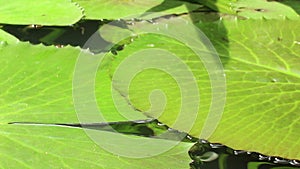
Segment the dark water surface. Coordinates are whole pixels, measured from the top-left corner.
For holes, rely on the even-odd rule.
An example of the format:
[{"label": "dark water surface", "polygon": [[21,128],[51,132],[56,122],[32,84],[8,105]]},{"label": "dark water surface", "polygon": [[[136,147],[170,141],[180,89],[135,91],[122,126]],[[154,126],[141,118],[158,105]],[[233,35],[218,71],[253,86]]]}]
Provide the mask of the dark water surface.
[{"label": "dark water surface", "polygon": [[235,150],[231,148],[221,144],[211,143],[205,140],[200,140],[190,149],[189,154],[194,161],[190,164],[192,169],[293,169],[300,168],[300,161],[284,159],[280,157],[265,156],[265,155],[259,153],[240,150]]}]

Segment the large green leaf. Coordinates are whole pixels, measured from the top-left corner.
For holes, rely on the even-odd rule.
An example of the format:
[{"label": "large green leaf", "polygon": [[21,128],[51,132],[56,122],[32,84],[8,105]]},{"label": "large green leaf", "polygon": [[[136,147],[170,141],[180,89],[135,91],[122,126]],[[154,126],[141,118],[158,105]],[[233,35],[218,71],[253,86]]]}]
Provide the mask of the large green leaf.
[{"label": "large green leaf", "polygon": [[[261,20],[257,21],[251,20],[243,21],[228,21],[206,24],[202,23],[198,25],[203,31],[209,35],[220,53],[225,70],[228,89],[224,114],[216,130],[211,137],[205,138],[215,142],[220,142],[237,149],[256,151],[269,155],[275,155],[290,158],[300,159],[300,137],[299,132],[300,126],[298,101],[300,97],[299,88],[300,77],[299,72],[300,55],[299,40],[299,21],[280,20]],[[154,69],[148,69],[141,72],[131,81],[129,93],[123,90],[122,79],[115,79],[115,86],[124,95],[128,95],[133,106],[151,116],[156,117],[173,128],[179,112],[182,98],[179,91],[180,87],[171,75]],[[200,110],[193,129],[188,132],[198,138],[204,126],[211,99],[208,75],[200,61],[190,49],[186,48],[183,44],[168,38],[150,34],[141,36],[128,46],[116,57],[112,67],[112,75],[126,57],[142,49],[161,48],[172,52],[191,68],[199,86],[200,96]],[[161,109],[152,109],[159,104],[150,94],[155,88],[164,91],[167,102],[161,114]],[[227,28],[227,34],[222,31],[222,23]],[[162,58],[165,54],[154,54]],[[220,26],[213,32],[215,25]],[[185,130],[179,126],[175,126],[180,130]]]},{"label": "large green leaf", "polygon": [[44,25],[70,25],[75,23],[82,18],[83,14],[82,13],[82,9],[77,5],[69,0],[42,0],[44,1],[36,0],[20,0],[10,1],[8,4],[6,0],[1,0],[0,3],[1,4],[0,9],[0,23],[10,24],[25,25],[33,24]]},{"label": "large green leaf", "polygon": [[[64,48],[57,48],[53,46],[46,47],[42,45],[32,45],[28,43],[24,43],[11,40],[8,44],[0,46],[1,79],[0,100],[1,105],[0,110],[0,136],[1,140],[0,151],[0,155],[3,162],[0,163],[1,168],[116,168],[155,168],[187,168],[190,161],[187,152],[192,143],[181,143],[169,151],[153,157],[138,159],[126,158],[115,155],[101,148],[87,136],[83,129],[71,127],[66,127],[50,125],[37,125],[7,124],[11,122],[66,123],[78,123],[73,103],[72,92],[72,81],[76,61],[81,50],[68,46]],[[107,55],[106,61],[101,64],[97,76],[101,79],[97,86],[97,96],[102,113],[112,121],[126,120],[115,109],[112,99],[107,99],[111,95],[110,80],[107,71],[105,68],[111,57]],[[110,133],[102,131],[94,131],[103,136],[106,143],[115,145],[126,146],[124,142],[112,139],[119,133]],[[140,112],[134,111],[119,94],[114,97],[123,101],[123,110],[127,110],[133,114],[137,114],[136,118],[141,118]],[[99,57],[86,51],[80,55],[95,59]],[[144,143],[152,140],[157,141],[159,139],[145,138],[139,138]],[[0,39],[5,39],[8,35],[3,32]],[[129,136],[132,138],[138,138],[135,136]],[[173,141],[169,141],[171,145]]]},{"label": "large green leaf", "polygon": [[[187,168],[190,161],[187,152],[192,143],[181,143],[171,150],[163,154],[149,158],[137,159],[121,157],[110,153],[104,150],[91,140],[82,129],[65,127],[45,126],[29,126],[0,124],[0,133],[1,144],[0,146],[1,168],[94,168],[105,169],[109,168],[114,169],[125,168],[136,169],[145,168],[149,169],[154,168],[159,168],[163,169],[168,168]],[[117,145],[122,143],[115,140],[111,140],[111,143]],[[146,142],[151,138],[142,138]],[[103,135],[108,135],[102,131]],[[117,135],[113,133],[110,135]]]},{"label": "large green leaf", "polygon": [[80,6],[84,8],[85,19],[117,19],[127,17],[134,15],[135,16],[142,13],[147,12],[162,12],[165,14],[170,14],[183,13],[194,10],[202,6],[201,5],[189,3],[190,2],[185,2],[178,0],[167,1],[161,0],[136,1],[110,0],[74,0],[74,2],[77,2]]}]

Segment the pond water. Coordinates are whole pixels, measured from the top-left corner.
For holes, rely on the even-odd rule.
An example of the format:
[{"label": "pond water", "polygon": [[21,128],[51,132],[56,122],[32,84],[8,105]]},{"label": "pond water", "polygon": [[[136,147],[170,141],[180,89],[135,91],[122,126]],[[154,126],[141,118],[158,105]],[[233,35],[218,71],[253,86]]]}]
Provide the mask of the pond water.
[{"label": "pond water", "polygon": [[262,154],[254,152],[250,152],[241,150],[234,150],[231,148],[221,144],[210,143],[205,140],[200,140],[190,149],[189,154],[193,161],[190,165],[192,169],[293,169],[300,168],[300,162],[295,160],[289,160],[278,157],[266,156]]}]

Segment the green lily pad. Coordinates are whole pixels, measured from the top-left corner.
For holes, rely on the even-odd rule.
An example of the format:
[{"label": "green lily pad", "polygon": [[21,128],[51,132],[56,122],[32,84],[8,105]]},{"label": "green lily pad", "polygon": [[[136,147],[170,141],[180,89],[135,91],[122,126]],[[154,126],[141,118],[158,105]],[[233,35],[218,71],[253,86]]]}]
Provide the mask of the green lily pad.
[{"label": "green lily pad", "polygon": [[[3,168],[99,168],[104,169],[109,168],[113,169],[126,168],[131,168],[136,169],[145,168],[150,169],[154,167],[159,168],[188,168],[190,160],[187,153],[187,152],[192,143],[181,143],[170,151],[154,157],[149,158],[137,159],[122,157],[108,152],[100,147],[90,139],[82,129],[66,127],[44,126],[35,126],[11,125],[1,124],[0,136],[2,143],[0,146],[0,156],[3,161],[0,165]],[[122,143],[112,140],[113,144],[122,144]],[[147,141],[151,138],[141,138]],[[112,135],[116,135],[116,133],[112,133]]]},{"label": "green lily pad", "polygon": [[0,3],[6,5],[1,5],[0,10],[0,23],[8,24],[27,25],[33,24],[42,25],[70,25],[75,23],[82,18],[83,14],[82,13],[82,9],[77,5],[69,0],[45,0],[41,1],[37,0],[19,0],[7,2],[3,0],[1,0]]},{"label": "green lily pad", "polygon": [[[281,20],[246,20],[244,21],[227,21],[215,23],[198,23],[203,31],[211,37],[218,51],[221,51],[221,58],[225,72],[227,84],[227,92],[225,110],[217,129],[210,137],[204,138],[214,142],[220,142],[236,149],[255,151],[265,154],[295,159],[300,159],[300,154],[298,150],[300,146],[299,132],[300,126],[298,115],[299,111],[298,101],[300,97],[299,88],[300,77],[299,72],[300,55],[299,40],[299,21]],[[180,130],[185,130],[185,128],[175,124],[180,112],[182,97],[180,91],[181,87],[170,74],[154,69],[145,69],[137,74],[130,82],[128,91],[124,91],[124,78],[115,79],[115,86],[121,93],[129,98],[133,106],[148,115],[156,118],[170,126]],[[173,39],[151,34],[142,35],[120,52],[112,64],[111,72],[112,76],[120,69],[123,62],[130,67],[126,60],[128,56],[135,55],[136,51],[158,48],[170,51],[180,58],[184,64],[190,67],[191,71],[195,76],[199,88],[200,102],[198,114],[192,129],[188,132],[194,136],[199,137],[204,126],[211,103],[211,91],[208,75],[204,67],[192,51],[183,44]],[[225,36],[212,30],[213,25],[224,25],[228,32]],[[153,56],[164,58],[166,54],[162,52],[161,56],[153,51]],[[166,66],[172,66],[173,62],[169,62]],[[164,94],[159,93],[156,89],[162,90]],[[193,98],[197,95],[192,94],[188,96]],[[132,62],[138,65],[143,62]],[[144,52],[139,56],[143,59]],[[184,70],[178,67],[179,72]],[[196,104],[191,102],[190,106]]]},{"label": "green lily pad", "polygon": [[[165,168],[187,168],[190,161],[187,152],[192,143],[180,143],[168,151],[152,157],[139,159],[124,157],[112,153],[96,144],[82,128],[55,126],[56,125],[20,124],[7,124],[11,122],[63,123],[79,123],[74,106],[72,94],[72,83],[75,64],[79,55],[96,59],[98,56],[74,47],[55,48],[54,46],[32,45],[28,43],[18,42],[20,43],[10,43],[4,46],[0,46],[0,62],[2,66],[1,72],[0,127],[0,137],[3,144],[0,145],[0,154],[1,158],[4,162],[0,164],[2,168],[103,168],[148,168],[158,167]],[[110,78],[106,68],[112,56],[108,55],[100,66],[96,77],[101,79],[96,88],[97,98],[102,112],[108,120],[115,121],[127,120],[115,109],[111,95]],[[124,142],[113,139],[120,135],[119,133],[112,133],[103,131],[89,130],[101,136],[105,143],[114,144],[116,148],[120,147],[126,149]],[[141,118],[142,114],[132,109],[127,103],[122,96],[117,93],[113,98],[121,100],[117,103],[123,103],[123,110],[128,110],[127,113],[136,114],[135,118]],[[128,138],[137,139],[141,139],[141,143],[152,142],[159,142],[159,139],[136,137],[138,136],[128,136]],[[164,141],[174,145],[173,141]],[[1,36],[4,40],[7,35]],[[155,149],[160,150],[162,146]],[[143,146],[147,148],[147,143]]]}]

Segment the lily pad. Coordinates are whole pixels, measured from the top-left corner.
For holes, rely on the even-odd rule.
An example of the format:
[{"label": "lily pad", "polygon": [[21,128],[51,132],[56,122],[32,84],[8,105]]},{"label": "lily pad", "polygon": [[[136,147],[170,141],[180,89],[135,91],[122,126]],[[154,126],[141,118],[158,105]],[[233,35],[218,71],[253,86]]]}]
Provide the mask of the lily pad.
[{"label": "lily pad", "polygon": [[[157,156],[140,159],[121,157],[117,154],[113,154],[102,148],[89,138],[83,129],[74,127],[67,127],[51,125],[25,124],[7,124],[11,122],[64,123],[78,123],[77,117],[73,103],[72,90],[72,83],[75,64],[80,53],[84,56],[97,59],[97,55],[93,55],[87,51],[81,51],[81,49],[68,46],[63,48],[57,48],[53,46],[33,45],[22,42],[17,43],[11,43],[0,47],[1,78],[0,137],[3,144],[0,145],[0,154],[1,158],[4,162],[0,164],[2,168],[86,168],[142,168],[151,168],[155,167],[168,168],[187,168],[190,161],[187,152],[192,143],[180,143],[167,152],[163,152]],[[97,77],[101,78],[100,82],[97,86],[96,93],[101,94],[97,96],[102,113],[106,116],[108,120],[115,121],[127,120],[116,111],[112,101],[107,99],[111,94],[110,82],[105,63],[109,63],[109,54],[104,63],[100,65]],[[121,134],[95,130],[91,132],[99,134],[106,143],[114,144],[116,148],[126,146],[123,142],[112,139]],[[128,109],[132,114],[137,113],[137,118],[141,118],[141,113],[134,110],[125,102],[122,96],[116,94],[115,98],[123,100],[123,110]],[[133,139],[141,139],[143,143],[154,141],[159,141],[159,139],[149,138],[143,138],[135,136],[127,136]],[[173,144],[171,140],[166,142]],[[3,40],[5,36],[0,35]],[[161,149],[160,146],[155,149]]]},{"label": "lily pad", "polygon": [[[208,24],[199,23],[199,27],[211,37],[215,37],[214,44],[218,51],[222,51],[221,56],[226,76],[227,86],[227,94],[224,114],[216,130],[210,137],[204,138],[214,142],[220,142],[236,149],[255,151],[268,155],[279,156],[294,159],[299,159],[300,137],[299,132],[300,126],[298,101],[300,97],[299,88],[300,77],[299,72],[300,54],[298,30],[300,22],[287,20],[255,20],[235,21],[231,20],[222,22],[227,30],[227,37],[219,36],[211,29],[213,25],[221,25],[221,22]],[[148,115],[157,118],[161,121],[179,130],[184,130],[184,127],[174,126],[179,115],[182,98],[179,85],[170,74],[154,69],[145,69],[137,74],[130,83],[129,93],[123,90],[122,79],[116,79],[116,88],[120,89],[121,93],[128,96],[133,106]],[[172,39],[155,35],[142,35],[120,52],[113,63],[111,74],[113,75],[127,57],[137,52],[156,47],[162,49],[171,51],[189,67],[197,80],[200,96],[200,111],[193,127],[189,133],[198,138],[203,129],[209,108],[211,104],[211,90],[207,73],[200,60],[183,44]],[[155,88],[163,91],[164,95],[155,93]],[[153,57],[157,55],[162,58],[165,54],[160,55],[153,53]],[[230,46],[224,45],[226,42]],[[143,54],[139,54],[142,59]]]},{"label": "lily pad", "polygon": [[[139,159],[128,158],[119,156],[106,151],[100,147],[90,139],[82,129],[66,127],[44,126],[35,126],[13,125],[1,124],[0,136],[2,143],[0,146],[0,156],[3,161],[0,165],[3,168],[84,168],[99,168],[103,169],[110,168],[114,169],[127,168],[140,169],[141,167],[149,169],[154,168],[188,168],[190,160],[187,153],[187,152],[192,143],[181,143],[170,151],[155,157]],[[138,138],[147,141],[151,138]],[[121,143],[114,142],[114,144],[123,144]],[[113,133],[110,135],[115,135],[118,133]]]},{"label": "lily pad", "polygon": [[20,0],[10,1],[8,4],[6,0],[1,0],[0,3],[3,4],[0,8],[0,23],[7,24],[28,25],[32,24],[43,25],[70,25],[75,23],[81,19],[83,15],[82,10],[79,6],[69,0],[45,0],[41,1],[37,0]]}]

